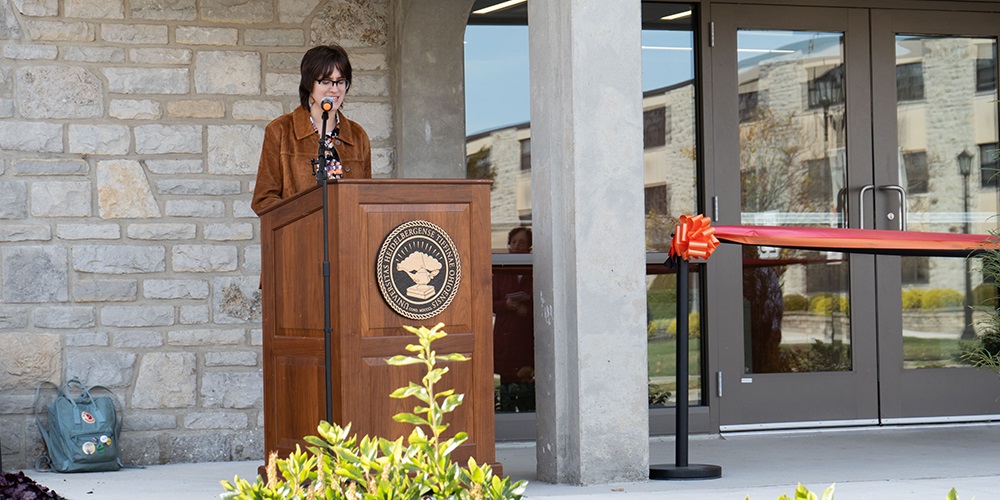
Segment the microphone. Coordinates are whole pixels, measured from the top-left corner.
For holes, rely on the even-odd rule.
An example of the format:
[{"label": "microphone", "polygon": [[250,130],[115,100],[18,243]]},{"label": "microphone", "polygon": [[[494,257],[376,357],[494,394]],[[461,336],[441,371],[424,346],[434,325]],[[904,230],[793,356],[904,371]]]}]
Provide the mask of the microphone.
[{"label": "microphone", "polygon": [[320,104],[323,111],[329,111],[333,109],[336,100],[332,97],[327,96],[322,99]]}]

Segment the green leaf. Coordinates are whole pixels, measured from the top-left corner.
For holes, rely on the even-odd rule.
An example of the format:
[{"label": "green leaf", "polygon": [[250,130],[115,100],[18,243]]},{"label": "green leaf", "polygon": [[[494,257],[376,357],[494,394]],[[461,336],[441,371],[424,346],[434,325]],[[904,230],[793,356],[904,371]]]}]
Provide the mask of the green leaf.
[{"label": "green leaf", "polygon": [[450,455],[455,449],[467,440],[467,435],[464,433],[459,433],[456,437],[448,440],[444,442],[444,448],[441,452],[446,455]]},{"label": "green leaf", "polygon": [[417,358],[406,356],[400,355],[396,355],[392,357],[387,359],[386,362],[391,365],[396,366],[402,366],[422,363],[423,361]]},{"label": "green leaf", "polygon": [[437,356],[439,360],[448,361],[467,361],[471,358],[466,357],[463,353],[451,353],[449,354],[439,355]]},{"label": "green leaf", "polygon": [[457,407],[462,404],[464,396],[463,394],[454,395],[448,396],[445,400],[441,405],[441,411],[446,413],[453,411]]},{"label": "green leaf", "polygon": [[833,500],[834,498],[835,483],[829,486],[829,487],[825,489],[821,496],[821,500]]},{"label": "green leaf", "polygon": [[958,495],[956,490],[954,487],[948,492],[947,496],[947,500],[958,500]]},{"label": "green leaf", "polygon": [[397,399],[401,399],[418,395],[426,395],[427,393],[425,388],[410,381],[410,384],[406,387],[402,387],[397,389],[390,394],[390,397]]},{"label": "green leaf", "polygon": [[806,487],[799,482],[795,492],[795,500],[816,500],[816,496]]},{"label": "green leaf", "polygon": [[423,377],[423,381],[425,385],[429,384],[433,384],[438,382],[444,374],[448,372],[448,368],[447,367],[443,368],[435,368],[431,370]]},{"label": "green leaf", "polygon": [[400,413],[393,416],[393,420],[397,422],[403,423],[407,423],[415,425],[423,425],[428,426],[430,425],[428,421],[411,413]]}]

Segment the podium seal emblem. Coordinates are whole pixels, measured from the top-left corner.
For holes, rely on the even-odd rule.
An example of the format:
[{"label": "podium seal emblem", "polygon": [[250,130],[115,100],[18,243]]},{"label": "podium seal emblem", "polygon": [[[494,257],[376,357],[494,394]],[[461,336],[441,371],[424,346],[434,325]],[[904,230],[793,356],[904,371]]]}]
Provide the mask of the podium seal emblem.
[{"label": "podium seal emblem", "polygon": [[409,319],[422,320],[438,315],[449,306],[457,293],[461,278],[461,264],[456,246],[450,236],[439,226],[425,220],[412,220],[399,225],[390,232],[381,245],[376,262],[376,277],[384,299],[395,312]]}]

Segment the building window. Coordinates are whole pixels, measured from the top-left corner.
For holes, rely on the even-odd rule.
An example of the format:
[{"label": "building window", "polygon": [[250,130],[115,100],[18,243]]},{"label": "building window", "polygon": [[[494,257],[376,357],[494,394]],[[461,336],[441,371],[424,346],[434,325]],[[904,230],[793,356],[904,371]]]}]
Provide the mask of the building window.
[{"label": "building window", "polygon": [[755,119],[758,107],[759,97],[759,91],[741,92],[738,97],[739,99],[738,105],[739,111],[739,123],[744,123],[752,121]]},{"label": "building window", "polygon": [[808,103],[809,109],[827,108],[832,105],[840,104],[844,103],[845,98],[843,65],[838,65],[808,82]]},{"label": "building window", "polygon": [[979,92],[994,91],[996,88],[996,45],[992,43],[988,45],[983,44],[978,46],[979,55],[976,61],[976,90]]},{"label": "building window", "polygon": [[664,215],[669,215],[669,188],[665,185],[660,185],[656,186],[647,186],[644,193],[645,209],[645,214],[648,216],[652,214],[661,216]]},{"label": "building window", "polygon": [[896,66],[897,80],[897,102],[907,101],[924,100],[924,94],[923,70],[921,62],[914,63],[900,64]]},{"label": "building window", "polygon": [[805,179],[804,193],[808,199],[815,200],[827,200],[831,198],[831,194],[833,190],[832,178],[828,158],[820,158],[822,159],[804,160],[802,163],[808,173]]},{"label": "building window", "polygon": [[531,145],[530,138],[520,140],[520,171],[531,171]]},{"label": "building window", "polygon": [[998,187],[998,180],[997,178],[1000,173],[998,170],[998,143],[991,143],[989,144],[983,144],[979,145],[980,170],[981,182],[981,187]]},{"label": "building window", "polygon": [[903,153],[903,160],[905,168],[907,188],[907,193],[912,194],[927,194],[929,186],[929,172],[926,152],[913,152],[911,153]]},{"label": "building window", "polygon": [[663,107],[643,111],[643,116],[644,132],[643,139],[644,149],[663,146],[666,144],[666,109]]},{"label": "building window", "polygon": [[922,257],[915,256],[911,257],[901,258],[902,272],[901,276],[903,285],[916,285],[927,284],[930,282],[929,277],[929,257]]}]

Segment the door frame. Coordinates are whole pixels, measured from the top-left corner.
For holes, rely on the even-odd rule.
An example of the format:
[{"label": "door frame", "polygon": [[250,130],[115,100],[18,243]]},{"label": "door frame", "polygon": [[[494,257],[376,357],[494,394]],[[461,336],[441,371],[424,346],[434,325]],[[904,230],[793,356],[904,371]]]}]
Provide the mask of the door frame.
[{"label": "door frame", "polygon": [[[970,398],[970,394],[988,395],[997,391],[995,373],[975,368],[937,368],[903,369],[902,317],[898,314],[878,314],[877,330],[879,354],[879,376],[882,423],[902,423],[948,421],[969,421],[1000,416],[1000,401],[993,397]],[[1000,15],[987,13],[910,11],[871,9],[873,113],[874,119],[873,137],[875,162],[886,166],[875,170],[875,185],[898,184],[898,152],[895,58],[895,38],[898,33],[963,36],[989,38],[1000,41]],[[900,257],[881,255],[876,258],[879,305],[883,311],[902,311]],[[875,227],[882,229],[898,229],[897,221],[888,221],[884,214],[889,211],[899,212],[899,201],[895,194],[874,189],[874,209],[866,212],[874,218]],[[961,408],[960,415],[954,415],[954,408]]]},{"label": "door frame", "polygon": [[[874,258],[857,254],[849,256],[851,291],[852,367],[851,371],[835,372],[743,374],[744,350],[742,307],[742,286],[725,285],[721,276],[742,276],[741,250],[734,245],[723,245],[712,278],[716,290],[712,318],[718,337],[718,366],[723,392],[718,401],[720,430],[837,425],[868,425],[877,423],[878,411],[874,326],[875,322],[874,301],[858,299],[875,295],[874,283],[870,278],[874,270]],[[871,151],[869,30],[867,9],[824,7],[785,7],[713,4],[711,15],[715,28],[712,87],[715,161],[715,192],[720,200],[736,200],[720,204],[716,219],[722,224],[740,224],[741,200],[739,177],[740,150],[738,120],[737,31],[741,29],[766,30],[809,30],[844,33],[844,54],[847,97],[848,188],[856,194],[864,184],[870,184],[872,168]],[[858,209],[848,209],[850,227],[857,227]]]}]

